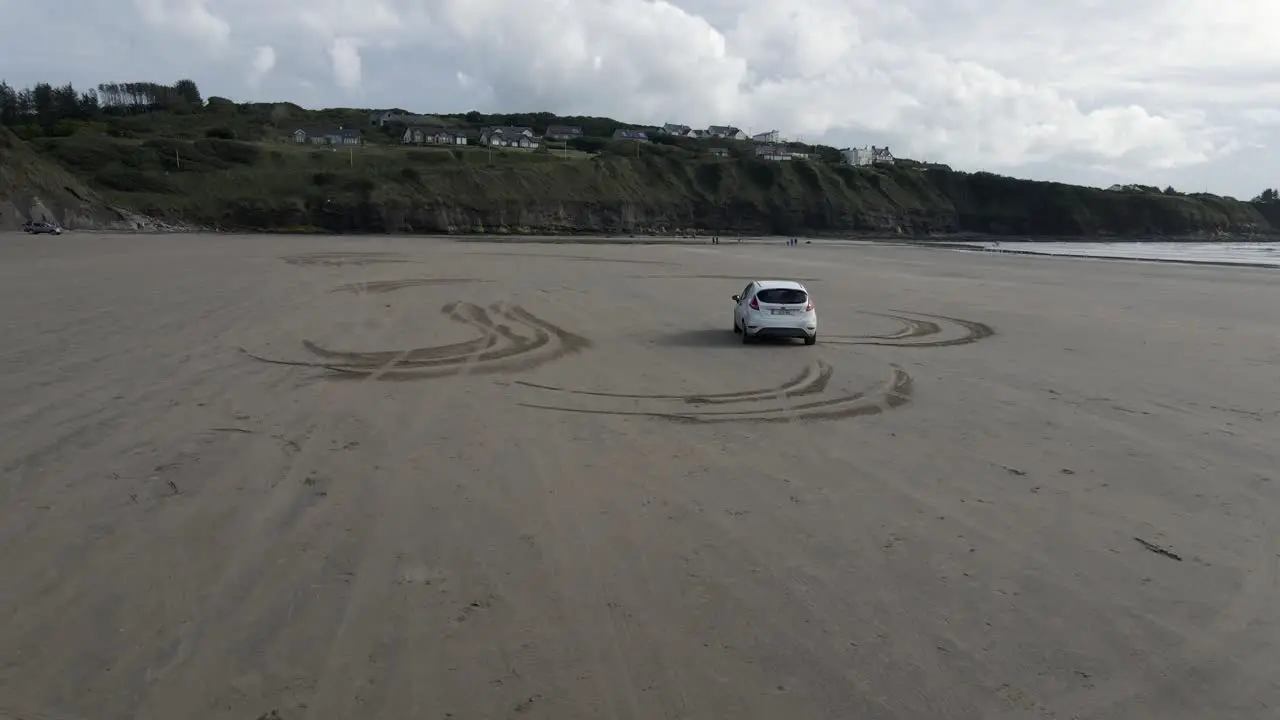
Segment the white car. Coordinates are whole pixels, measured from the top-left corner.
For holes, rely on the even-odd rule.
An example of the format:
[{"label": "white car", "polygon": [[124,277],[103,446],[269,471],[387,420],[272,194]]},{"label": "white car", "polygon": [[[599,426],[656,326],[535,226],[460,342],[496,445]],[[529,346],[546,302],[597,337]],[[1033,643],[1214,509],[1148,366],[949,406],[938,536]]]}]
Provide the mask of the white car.
[{"label": "white car", "polygon": [[741,333],[743,345],[757,338],[794,338],[803,339],[806,345],[814,345],[817,340],[817,320],[815,307],[805,286],[799,282],[780,280],[750,282],[740,294],[731,296],[735,303],[734,314],[734,333]]}]

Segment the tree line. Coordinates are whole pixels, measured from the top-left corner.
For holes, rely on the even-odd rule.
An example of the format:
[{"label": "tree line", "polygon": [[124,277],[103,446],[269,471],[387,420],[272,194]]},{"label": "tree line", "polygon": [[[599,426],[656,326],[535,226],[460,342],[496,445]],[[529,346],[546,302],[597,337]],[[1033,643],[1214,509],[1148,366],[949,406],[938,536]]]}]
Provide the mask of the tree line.
[{"label": "tree line", "polygon": [[71,84],[55,86],[49,83],[38,83],[31,87],[16,89],[5,81],[0,81],[0,124],[9,127],[36,125],[47,134],[60,121],[91,120],[106,116],[118,116],[164,109],[199,109],[204,103],[197,84],[187,78],[170,85],[151,82],[115,82],[103,83],[90,90],[78,90]]}]

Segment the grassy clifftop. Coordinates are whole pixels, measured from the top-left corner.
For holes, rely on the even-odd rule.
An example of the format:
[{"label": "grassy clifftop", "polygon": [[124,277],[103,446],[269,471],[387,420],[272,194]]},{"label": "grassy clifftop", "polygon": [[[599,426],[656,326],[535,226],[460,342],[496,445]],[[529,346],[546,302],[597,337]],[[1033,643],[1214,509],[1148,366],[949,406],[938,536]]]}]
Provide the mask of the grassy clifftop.
[{"label": "grassy clifftop", "polygon": [[[894,166],[854,168],[817,160],[769,161],[757,159],[747,143],[717,142],[730,156],[712,157],[706,144],[684,140],[645,144],[600,140],[541,151],[403,147],[393,142],[398,130],[371,127],[364,112],[340,110],[311,113],[290,105],[239,106],[211,101],[203,112],[160,110],[102,121],[65,123],[51,135],[29,131],[24,142],[1,130],[0,201],[12,217],[29,216],[32,197],[85,225],[99,220],[107,206],[118,206],[164,220],[229,229],[455,233],[648,233],[684,232],[936,236],[960,232],[1059,237],[1172,237],[1269,236],[1280,230],[1280,212],[1266,204],[1140,188],[1115,191],[1031,181],[906,162]],[[353,149],[298,146],[285,137],[296,127],[319,122],[361,127],[371,142]],[[458,115],[445,121],[461,125],[490,122]]]}]

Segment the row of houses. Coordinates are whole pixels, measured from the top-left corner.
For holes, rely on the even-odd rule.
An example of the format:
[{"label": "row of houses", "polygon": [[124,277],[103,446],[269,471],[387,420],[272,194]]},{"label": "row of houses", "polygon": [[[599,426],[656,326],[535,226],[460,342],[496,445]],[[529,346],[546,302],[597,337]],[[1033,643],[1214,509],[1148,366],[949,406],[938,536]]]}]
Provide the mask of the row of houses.
[{"label": "row of houses", "polygon": [[[409,125],[400,140],[405,145],[464,146],[474,143],[482,147],[499,148],[536,149],[546,140],[565,141],[585,137],[582,127],[552,124],[543,136],[538,136],[531,127],[485,127],[477,133],[436,126]],[[756,156],[762,159],[778,161],[810,158],[809,154],[792,150],[776,129],[749,137],[739,129],[729,126],[712,126],[703,131],[676,124],[665,124],[659,128],[643,130],[631,129],[616,129],[611,139],[649,143],[653,137],[665,136],[710,139],[750,140],[756,143]],[[292,135],[297,144],[337,146],[358,146],[364,142],[360,129],[338,127],[306,127],[296,129]],[[858,148],[844,148],[841,152],[847,165],[868,166],[878,164],[892,164],[896,161],[889,148],[871,145]],[[712,147],[710,151],[714,156],[729,156],[728,148]],[[403,117],[388,113],[378,119]]]},{"label": "row of houses", "polygon": [[[582,127],[567,125],[551,125],[543,136],[538,136],[530,127],[490,127],[468,136],[467,132],[440,127],[407,127],[402,139],[403,144],[463,145],[474,141],[481,146],[535,148],[544,140],[566,141],[586,137]],[[645,129],[616,129],[610,139],[643,142],[649,142],[656,136],[668,136],[733,139],[747,139],[746,135],[736,128],[714,126],[705,130],[691,130],[683,126],[666,125],[661,128]]]},{"label": "row of houses", "polygon": [[[750,137],[740,129],[732,126],[711,126],[705,129],[700,129],[681,124],[667,123],[659,127],[640,130],[617,130],[614,135],[614,139],[631,139],[647,141],[654,137],[676,137],[700,140],[709,140],[716,139],[745,141],[749,139],[758,142],[769,142],[769,133]],[[776,139],[777,131],[772,131],[773,135]]]}]

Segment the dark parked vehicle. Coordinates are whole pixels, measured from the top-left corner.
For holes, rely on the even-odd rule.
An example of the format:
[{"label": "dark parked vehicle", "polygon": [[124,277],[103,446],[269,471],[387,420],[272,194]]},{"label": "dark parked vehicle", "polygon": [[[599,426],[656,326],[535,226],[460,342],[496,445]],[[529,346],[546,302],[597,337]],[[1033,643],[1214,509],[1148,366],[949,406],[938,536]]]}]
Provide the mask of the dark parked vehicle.
[{"label": "dark parked vehicle", "polygon": [[24,232],[32,234],[47,234],[60,235],[63,231],[61,227],[55,224],[44,222],[26,222],[23,227]]}]

